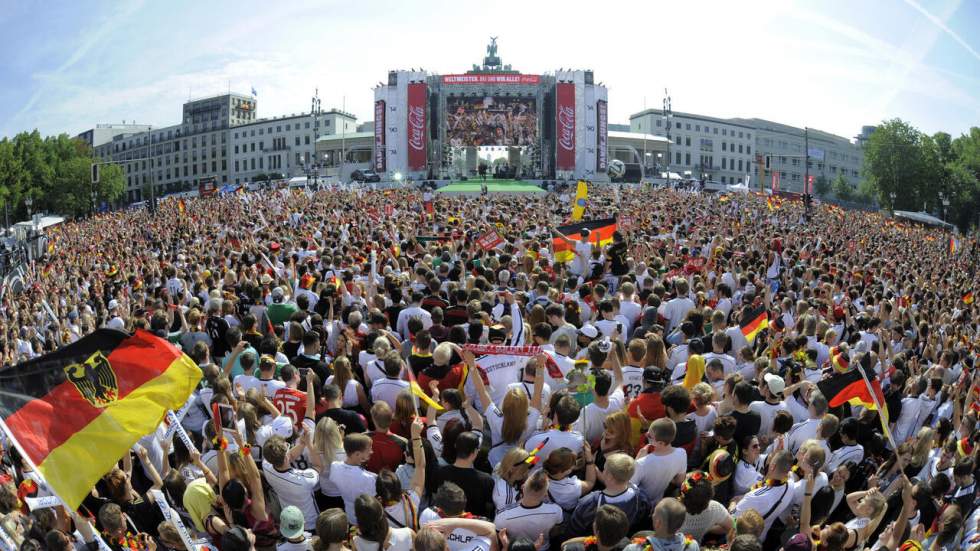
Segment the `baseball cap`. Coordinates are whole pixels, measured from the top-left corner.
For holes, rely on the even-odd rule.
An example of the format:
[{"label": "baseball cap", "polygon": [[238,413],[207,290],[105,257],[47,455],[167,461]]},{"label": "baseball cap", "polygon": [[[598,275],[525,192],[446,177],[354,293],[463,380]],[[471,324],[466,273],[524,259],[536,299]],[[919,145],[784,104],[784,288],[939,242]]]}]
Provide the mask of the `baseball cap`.
[{"label": "baseball cap", "polygon": [[271,295],[272,293],[273,300],[280,300],[284,298],[284,290],[280,287],[275,287],[272,291]]},{"label": "baseball cap", "polygon": [[644,382],[654,383],[655,382],[665,382],[666,377],[664,371],[658,367],[650,366],[644,368],[642,376]]},{"label": "baseball cap", "polygon": [[293,432],[293,425],[291,420],[289,417],[280,415],[271,422],[270,426],[274,434],[282,437],[283,438],[288,438],[292,436]]},{"label": "baseball cap", "polygon": [[247,529],[239,525],[235,525],[223,534],[221,540],[221,547],[222,551],[249,551],[253,548]]},{"label": "baseball cap", "polygon": [[109,301],[108,305],[108,309],[111,310],[117,309],[119,306],[119,302],[115,299],[113,299]]},{"label": "baseball cap", "polygon": [[280,516],[280,531],[283,537],[287,539],[292,539],[297,537],[303,533],[304,529],[304,516],[300,509],[295,506],[290,505],[282,509]]},{"label": "baseball cap", "polygon": [[764,376],[764,379],[769,389],[772,393],[777,395],[782,393],[785,388],[785,382],[783,378],[775,374],[769,373]]},{"label": "baseball cap", "polygon": [[595,326],[589,323],[585,323],[578,331],[578,335],[587,337],[591,339],[597,338],[599,333]]}]

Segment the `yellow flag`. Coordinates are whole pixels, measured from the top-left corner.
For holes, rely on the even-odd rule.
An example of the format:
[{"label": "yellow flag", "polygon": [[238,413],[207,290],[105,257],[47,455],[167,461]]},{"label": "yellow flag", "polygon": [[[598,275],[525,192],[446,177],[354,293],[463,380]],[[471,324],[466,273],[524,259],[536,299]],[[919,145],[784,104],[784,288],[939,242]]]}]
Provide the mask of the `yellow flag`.
[{"label": "yellow flag", "polygon": [[571,221],[578,221],[582,219],[586,206],[588,191],[588,184],[583,180],[579,180],[578,182],[576,195],[572,207]]}]

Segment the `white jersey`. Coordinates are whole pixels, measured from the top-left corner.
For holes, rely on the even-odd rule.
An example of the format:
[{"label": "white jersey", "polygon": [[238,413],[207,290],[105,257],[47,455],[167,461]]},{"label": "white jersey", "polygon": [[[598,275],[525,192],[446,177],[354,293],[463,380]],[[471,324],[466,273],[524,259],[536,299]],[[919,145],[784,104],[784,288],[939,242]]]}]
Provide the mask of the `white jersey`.
[{"label": "white jersey", "polygon": [[553,503],[544,502],[532,507],[528,507],[519,503],[497,513],[494,522],[497,529],[507,529],[509,537],[519,538],[525,537],[533,541],[537,539],[540,534],[545,534],[544,543],[538,550],[545,551],[549,549],[549,539],[548,535],[552,527],[562,522],[563,518],[563,511],[561,507]]},{"label": "white jersey", "polygon": [[636,398],[642,390],[643,386],[642,376],[643,374],[643,368],[634,366],[626,366],[622,368],[623,376],[623,382],[622,389],[626,403]]},{"label": "white jersey", "polygon": [[388,404],[390,408],[394,411],[397,397],[401,392],[409,388],[409,382],[401,379],[395,378],[385,377],[375,381],[370,391],[372,403],[376,403],[382,401]]},{"label": "white jersey", "polygon": [[532,450],[545,441],[544,445],[537,455],[542,458],[541,461],[546,461],[550,453],[555,450],[562,447],[568,448],[576,455],[582,451],[585,441],[583,436],[578,432],[569,430],[565,431],[556,429],[552,429],[531,436],[526,442],[524,448],[528,450]]},{"label": "white jersey", "polygon": [[360,466],[350,465],[344,462],[334,461],[330,470],[330,479],[339,490],[345,506],[345,511],[351,524],[357,525],[354,503],[361,494],[376,495],[376,483],[377,475],[366,470]]},{"label": "white jersey", "polygon": [[[494,404],[501,405],[510,385],[520,381],[520,373],[530,357],[501,354],[487,355],[477,357],[476,364],[486,373],[489,384],[488,391]],[[481,404],[482,408],[486,408],[489,404]]]},{"label": "white jersey", "polygon": [[600,440],[605,429],[604,424],[604,419],[613,413],[624,409],[624,398],[622,388],[618,388],[608,397],[608,406],[604,408],[593,402],[581,410],[578,420],[573,424],[573,428],[577,431],[582,434],[586,441],[595,449]]},{"label": "white jersey", "polygon": [[314,491],[319,488],[319,473],[314,469],[296,469],[290,468],[285,471],[279,471],[268,462],[263,460],[262,467],[265,478],[278,497],[280,502],[284,506],[292,505],[297,507],[304,513],[304,528],[309,531],[316,530],[316,521],[319,511],[314,498]]},{"label": "white jersey", "polygon": [[737,519],[743,513],[751,509],[762,515],[764,522],[764,529],[760,539],[764,540],[774,521],[782,515],[783,511],[789,508],[793,500],[793,491],[789,484],[784,483],[778,486],[763,486],[747,493],[737,504],[733,516]]},{"label": "white jersey", "polygon": [[560,480],[549,479],[549,488],[548,492],[549,500],[558,505],[564,510],[570,512],[574,510],[579,500],[582,496],[582,484],[576,475],[571,475]]},{"label": "white jersey", "polygon": [[[449,551],[491,551],[491,542],[489,538],[477,535],[471,531],[457,528],[452,531],[446,538],[446,540]],[[430,508],[426,508],[420,515],[420,523],[423,527],[427,524],[440,519],[440,515]]]},{"label": "white jersey", "polygon": [[663,455],[649,454],[636,461],[635,472],[631,480],[632,483],[643,489],[650,503],[655,504],[662,498],[664,492],[672,480],[679,474],[684,475],[687,470],[687,454],[685,450],[680,448],[675,448],[669,454]]},{"label": "white jersey", "polygon": [[529,408],[526,428],[524,432],[516,442],[504,442],[502,437],[503,413],[495,404],[491,404],[485,411],[485,416],[490,429],[491,439],[491,448],[488,457],[491,466],[495,467],[509,450],[525,441],[536,429],[540,415],[537,409],[533,408]]}]

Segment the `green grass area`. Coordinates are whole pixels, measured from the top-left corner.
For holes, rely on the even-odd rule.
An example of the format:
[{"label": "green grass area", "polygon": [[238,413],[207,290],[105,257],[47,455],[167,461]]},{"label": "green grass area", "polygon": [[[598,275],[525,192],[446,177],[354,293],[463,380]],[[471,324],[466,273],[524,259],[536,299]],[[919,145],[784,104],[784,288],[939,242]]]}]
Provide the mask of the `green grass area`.
[{"label": "green grass area", "polygon": [[[543,192],[539,187],[522,181],[489,179],[486,182],[489,192],[518,193],[539,193]],[[436,190],[440,193],[479,193],[483,182],[477,179],[461,182],[456,182]]]}]

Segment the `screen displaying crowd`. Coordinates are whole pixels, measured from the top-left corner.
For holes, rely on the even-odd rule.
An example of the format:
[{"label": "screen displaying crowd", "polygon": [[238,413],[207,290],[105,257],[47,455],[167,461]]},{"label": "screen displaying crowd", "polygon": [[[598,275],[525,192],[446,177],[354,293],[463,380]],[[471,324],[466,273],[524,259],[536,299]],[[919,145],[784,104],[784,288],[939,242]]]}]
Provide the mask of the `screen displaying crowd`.
[{"label": "screen displaying crowd", "polygon": [[491,97],[476,98],[462,97],[448,97],[447,101],[446,124],[446,135],[452,147],[507,146],[527,146],[535,144],[538,137],[536,103],[534,98]]},{"label": "screen displaying crowd", "polygon": [[[618,230],[611,240],[569,240],[555,229],[568,219],[570,196],[435,197],[431,216],[414,190],[333,189],[314,192],[271,191],[163,202],[156,213],[122,210],[57,228],[48,256],[29,271],[24,292],[2,294],[0,362],[7,367],[55,350],[101,327],[149,331],[179,346],[205,374],[180,421],[191,445],[161,429],[146,436],[95,486],[77,513],[34,500],[51,494],[47,482],[4,440],[0,509],[5,548],[59,551],[106,546],[114,551],[207,546],[222,550],[609,551],[932,549],[977,549],[977,329],[975,240],[962,238],[955,253],[939,230],[898,224],[878,213],[856,212],[786,200],[775,207],[753,194],[722,197],[678,190],[610,189],[593,186],[584,219],[618,218]],[[498,118],[502,128],[533,128],[533,110],[511,105],[453,104],[462,121]],[[504,242],[487,252],[476,239],[492,229]],[[573,253],[569,263],[554,263],[556,248]],[[220,432],[211,418],[212,404],[220,405]]]}]

